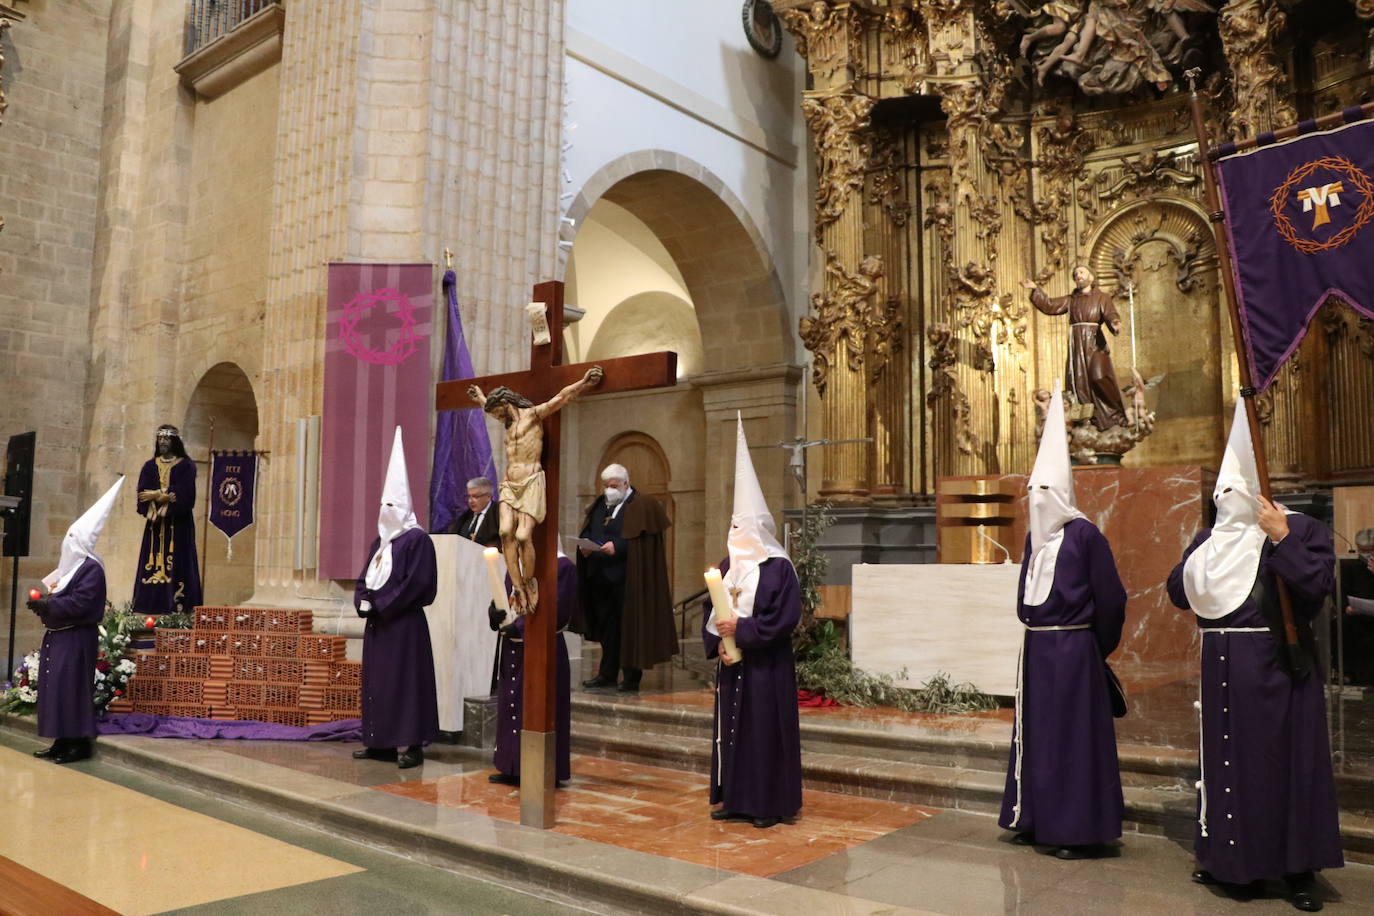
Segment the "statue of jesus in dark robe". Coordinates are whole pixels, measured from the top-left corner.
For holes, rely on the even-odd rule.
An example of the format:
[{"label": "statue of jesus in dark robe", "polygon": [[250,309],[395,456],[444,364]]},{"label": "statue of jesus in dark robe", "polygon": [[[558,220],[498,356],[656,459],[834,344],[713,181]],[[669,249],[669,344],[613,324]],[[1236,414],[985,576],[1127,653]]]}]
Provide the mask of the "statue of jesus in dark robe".
[{"label": "statue of jesus in dark robe", "polygon": [[1094,287],[1095,277],[1087,267],[1081,265],[1073,269],[1074,291],[1064,297],[1050,298],[1031,280],[1022,281],[1035,308],[1046,315],[1067,315],[1069,320],[1069,339],[1064,378],[1067,389],[1080,405],[1093,405],[1092,423],[1100,431],[1128,425],[1121,392],[1115,374],[1103,326],[1115,335],[1121,332],[1121,320],[1110,295]]},{"label": "statue of jesus in dark robe", "polygon": [[176,426],[162,425],[157,432],[154,456],[143,464],[138,480],[136,506],[145,523],[134,584],[132,607],[139,614],[188,613],[202,602],[202,589],[196,545],[193,512],[195,506],[197,473],[194,462],[188,457]]}]

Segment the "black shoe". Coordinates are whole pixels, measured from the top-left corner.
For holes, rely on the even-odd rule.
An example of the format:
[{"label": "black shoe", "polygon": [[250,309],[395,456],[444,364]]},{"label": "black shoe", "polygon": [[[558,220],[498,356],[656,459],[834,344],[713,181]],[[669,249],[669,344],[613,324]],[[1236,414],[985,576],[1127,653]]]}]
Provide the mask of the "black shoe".
[{"label": "black shoe", "polygon": [[710,817],[714,820],[721,821],[734,819],[736,816],[732,814],[723,808],[710,810]]},{"label": "black shoe", "polygon": [[407,769],[421,766],[424,760],[423,749],[417,746],[406,749],[408,750],[398,753],[396,758],[399,769]]},{"label": "black shoe", "polygon": [[489,775],[488,780],[491,783],[510,786],[520,786],[520,778],[498,771]]},{"label": "black shoe", "polygon": [[565,788],[569,785],[569,780],[556,780],[555,784],[556,788]]},{"label": "black shoe", "polygon": [[1055,851],[1054,856],[1059,859],[1069,861],[1097,858],[1100,851],[1098,846],[1062,846]]},{"label": "black shoe", "polygon": [[398,759],[398,751],[394,748],[375,748],[365,747],[352,753],[353,759],[363,760],[366,759],[393,762]]},{"label": "black shoe", "polygon": [[73,739],[61,750],[55,755],[49,759],[53,762],[59,764],[67,764],[88,759],[92,756],[91,739]]},{"label": "black shoe", "polygon": [[766,818],[752,818],[752,824],[755,828],[764,829],[773,827],[780,823],[780,818],[774,817],[768,817]]},{"label": "black shoe", "polygon": [[630,693],[635,693],[639,692],[640,686],[639,682],[634,682],[624,681],[619,684],[617,688],[619,692]]},{"label": "black shoe", "polygon": [[1027,832],[1021,832],[1014,835],[1009,842],[1014,845],[1023,846],[1035,846],[1034,834]]},{"label": "black shoe", "polygon": [[592,689],[617,686],[615,680],[603,677],[599,675],[583,682],[583,687]]},{"label": "black shoe", "polygon": [[1317,912],[1323,908],[1323,904],[1317,893],[1314,876],[1310,873],[1299,874],[1287,876],[1286,880],[1289,892],[1288,899],[1291,905],[1297,909],[1308,912]]},{"label": "black shoe", "polygon": [[1218,883],[1212,874],[1206,870],[1200,868],[1193,871],[1191,875],[1191,880],[1196,883],[1204,885],[1214,885]]},{"label": "black shoe", "polygon": [[40,759],[51,759],[57,756],[65,749],[66,739],[56,739],[49,747],[44,750],[32,752],[34,757]]}]

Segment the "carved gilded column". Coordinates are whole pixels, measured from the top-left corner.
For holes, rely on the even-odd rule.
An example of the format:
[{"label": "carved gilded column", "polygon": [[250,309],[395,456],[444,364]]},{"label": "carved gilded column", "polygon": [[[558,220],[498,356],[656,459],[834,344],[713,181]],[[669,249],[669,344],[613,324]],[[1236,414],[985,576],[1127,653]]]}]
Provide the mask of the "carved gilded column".
[{"label": "carved gilded column", "polygon": [[[1287,78],[1274,45],[1274,37],[1286,29],[1287,17],[1275,0],[1233,0],[1221,8],[1218,29],[1231,74],[1232,106],[1228,127],[1231,138],[1240,139],[1296,122],[1299,116],[1291,103]],[[1322,385],[1320,368],[1310,347],[1304,347],[1282,370],[1261,401],[1261,417],[1271,476],[1276,490],[1295,489],[1305,470],[1305,444],[1314,441],[1315,429],[1309,428],[1312,411],[1303,409],[1315,389],[1304,391],[1304,386]]]},{"label": "carved gilded column", "polygon": [[[875,100],[852,88],[862,66],[864,13],[851,3],[814,3],[804,7],[777,11],[808,63],[814,88],[804,93],[802,108],[813,140],[817,170],[814,226],[824,268],[819,291],[812,294],[811,313],[800,322],[800,334],[813,359],[812,379],[822,404],[823,436],[835,440],[865,438],[868,427],[868,342],[879,300],[879,279],[884,273],[882,257],[865,251],[862,197],[871,146],[867,131]],[[819,497],[840,503],[870,502],[868,443],[856,442],[821,449],[822,475]]]},{"label": "carved gilded column", "polygon": [[870,476],[874,501],[892,504],[906,503],[912,490],[909,471],[910,415],[910,371],[906,341],[909,330],[910,304],[906,241],[911,215],[905,187],[905,166],[901,137],[890,131],[875,132],[865,204],[868,239],[865,249],[880,252],[884,267],[870,317],[868,364],[870,400],[869,434],[874,438]]}]

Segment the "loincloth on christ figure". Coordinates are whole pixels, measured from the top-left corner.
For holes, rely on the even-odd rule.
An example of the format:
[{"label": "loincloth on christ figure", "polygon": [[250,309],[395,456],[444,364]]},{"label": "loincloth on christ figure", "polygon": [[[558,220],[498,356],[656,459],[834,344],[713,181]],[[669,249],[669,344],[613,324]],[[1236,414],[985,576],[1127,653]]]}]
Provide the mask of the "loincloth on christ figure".
[{"label": "loincloth on christ figure", "polygon": [[518,481],[504,479],[499,486],[499,500],[517,511],[529,516],[537,523],[544,521],[546,510],[545,470],[541,469]]}]

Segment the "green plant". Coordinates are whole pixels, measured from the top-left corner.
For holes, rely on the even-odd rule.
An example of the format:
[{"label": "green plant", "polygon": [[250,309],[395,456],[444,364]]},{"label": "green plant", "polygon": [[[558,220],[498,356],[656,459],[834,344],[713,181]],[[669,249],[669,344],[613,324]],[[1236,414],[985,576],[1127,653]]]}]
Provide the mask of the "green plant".
[{"label": "green plant", "polygon": [[831,621],[816,622],[815,615],[823,603],[818,589],[823,583],[829,567],[829,558],[818,546],[825,532],[834,522],[829,512],[829,502],[804,507],[801,523],[791,540],[791,557],[801,588],[802,616],[794,632],[793,642],[794,652],[799,659],[812,657],[831,643],[838,646],[841,637]]},{"label": "green plant", "polygon": [[921,711],[946,714],[960,714],[997,708],[996,700],[970,684],[951,685],[947,674],[940,672],[916,689],[901,687],[895,682],[908,676],[905,669],[893,675],[873,675],[856,668],[837,640],[797,663],[797,682],[799,688],[823,694],[841,704],[860,707],[888,706],[909,712]]}]

